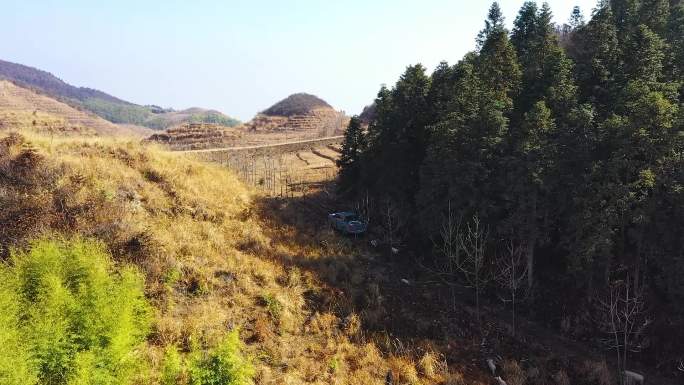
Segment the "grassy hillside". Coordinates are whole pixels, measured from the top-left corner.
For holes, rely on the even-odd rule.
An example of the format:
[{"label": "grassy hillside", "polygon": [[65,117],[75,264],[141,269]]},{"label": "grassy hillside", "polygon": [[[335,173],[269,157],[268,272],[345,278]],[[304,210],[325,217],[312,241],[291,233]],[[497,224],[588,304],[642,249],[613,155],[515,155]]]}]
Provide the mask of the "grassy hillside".
[{"label": "grassy hillside", "polygon": [[[290,263],[297,259],[328,266],[330,262],[322,256],[352,252],[342,241],[299,243],[286,236],[293,228],[262,218],[251,192],[223,167],[205,164],[131,142],[96,139],[49,139],[38,136],[11,135],[0,138],[0,254],[7,258],[15,250],[30,250],[32,239],[84,237],[102,242],[116,269],[130,264],[143,273],[147,300],[152,305],[153,322],[143,344],[134,350],[142,363],[130,377],[136,383],[210,383],[199,379],[222,372],[211,363],[232,363],[237,353],[253,364],[253,381],[262,384],[332,383],[383,384],[389,368],[414,383],[435,384],[446,374],[431,367],[427,372],[412,362],[412,357],[390,354],[364,338],[358,315],[351,313],[341,319],[336,309],[349,307],[333,290],[309,272]],[[331,274],[349,270],[352,259],[344,258],[329,267]],[[225,345],[231,331],[238,333],[242,342]],[[369,303],[378,302],[370,294]]]},{"label": "grassy hillside", "polygon": [[29,128],[35,131],[50,133],[103,134],[103,135],[124,134],[132,135],[145,133],[144,130],[133,128],[126,128],[118,126],[95,115],[75,109],[64,103],[26,88],[20,87],[10,82],[0,80],[0,130]]},{"label": "grassy hillside", "polygon": [[6,79],[20,86],[34,89],[48,96],[59,100],[73,107],[89,111],[110,122],[120,124],[138,125],[156,129],[163,129],[186,122],[215,123],[231,127],[239,124],[239,121],[217,111],[195,108],[179,111],[175,111],[154,106],[143,106],[125,101],[95,89],[72,86],[50,73],[32,67],[0,60],[0,79]]}]

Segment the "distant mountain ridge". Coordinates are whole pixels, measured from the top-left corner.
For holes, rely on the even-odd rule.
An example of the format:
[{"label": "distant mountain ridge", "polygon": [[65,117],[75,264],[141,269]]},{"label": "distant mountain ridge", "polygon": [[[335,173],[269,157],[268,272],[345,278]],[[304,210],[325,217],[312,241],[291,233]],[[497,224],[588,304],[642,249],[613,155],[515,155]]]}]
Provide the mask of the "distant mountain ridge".
[{"label": "distant mountain ridge", "polygon": [[48,72],[21,64],[0,60],[0,77],[18,83],[22,86],[34,87],[53,96],[59,96],[82,101],[91,98],[97,98],[117,103],[121,103],[131,105],[135,105],[98,90],[84,87],[75,87],[63,81],[63,80]]},{"label": "distant mountain ridge", "polygon": [[154,105],[142,106],[118,98],[98,90],[85,87],[76,87],[65,82],[56,76],[48,72],[24,65],[0,60],[0,79],[5,79],[25,88],[31,88],[72,106],[76,108],[89,111],[113,123],[138,125],[156,129],[163,129],[186,122],[207,123],[214,123],[229,126],[237,126],[241,122],[218,111],[195,108],[179,111],[171,109],[165,109]]}]

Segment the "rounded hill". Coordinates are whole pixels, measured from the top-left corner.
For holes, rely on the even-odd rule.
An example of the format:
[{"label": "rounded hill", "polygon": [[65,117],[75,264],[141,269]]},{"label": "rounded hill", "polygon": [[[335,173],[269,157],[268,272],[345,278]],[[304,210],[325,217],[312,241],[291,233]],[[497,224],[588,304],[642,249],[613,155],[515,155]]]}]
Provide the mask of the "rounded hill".
[{"label": "rounded hill", "polygon": [[332,109],[332,107],[325,101],[314,95],[303,93],[297,93],[292,95],[291,95],[263,111],[262,114],[270,116],[281,116],[290,117],[296,115],[306,115],[316,109]]}]

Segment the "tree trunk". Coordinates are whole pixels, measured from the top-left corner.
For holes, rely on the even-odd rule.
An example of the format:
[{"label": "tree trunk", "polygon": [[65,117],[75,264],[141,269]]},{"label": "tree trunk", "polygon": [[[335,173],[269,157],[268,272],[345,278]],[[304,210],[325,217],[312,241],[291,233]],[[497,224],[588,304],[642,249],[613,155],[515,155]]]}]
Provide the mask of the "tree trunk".
[{"label": "tree trunk", "polygon": [[516,321],[515,304],[516,299],[515,294],[515,289],[513,289],[511,294],[512,300],[512,335],[515,336],[516,328]]},{"label": "tree trunk", "polygon": [[532,288],[534,283],[534,254],[537,237],[537,226],[536,222],[537,212],[537,198],[536,193],[533,193],[531,198],[530,211],[527,224],[528,228],[528,238],[526,244],[527,279],[528,286],[528,290]]}]

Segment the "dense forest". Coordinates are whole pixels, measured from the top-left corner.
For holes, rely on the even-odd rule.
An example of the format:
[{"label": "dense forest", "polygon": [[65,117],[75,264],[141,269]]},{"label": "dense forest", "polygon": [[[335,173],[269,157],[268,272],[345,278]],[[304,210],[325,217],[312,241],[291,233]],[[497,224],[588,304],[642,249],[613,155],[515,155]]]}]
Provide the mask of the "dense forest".
[{"label": "dense forest", "polygon": [[[360,118],[353,119],[346,134],[340,166],[340,190],[360,207],[368,209],[371,221],[384,228],[388,243],[417,266],[433,268],[452,282],[462,282],[493,299],[502,286],[520,297],[525,315],[544,321],[570,337],[591,338],[616,332],[616,323],[604,322],[611,315],[624,325],[625,342],[615,344],[625,350],[652,352],[641,357],[656,367],[671,367],[684,357],[684,213],[684,4],[679,0],[602,0],[587,18],[576,7],[566,25],[554,25],[550,6],[525,1],[509,32],[497,2],[492,5],[474,50],[453,66],[442,62],[430,76],[421,64],[409,66],[392,88],[382,86],[375,101],[373,117],[366,130]],[[624,307],[635,316],[627,320],[618,317]],[[508,276],[501,286],[494,277]]]}]

